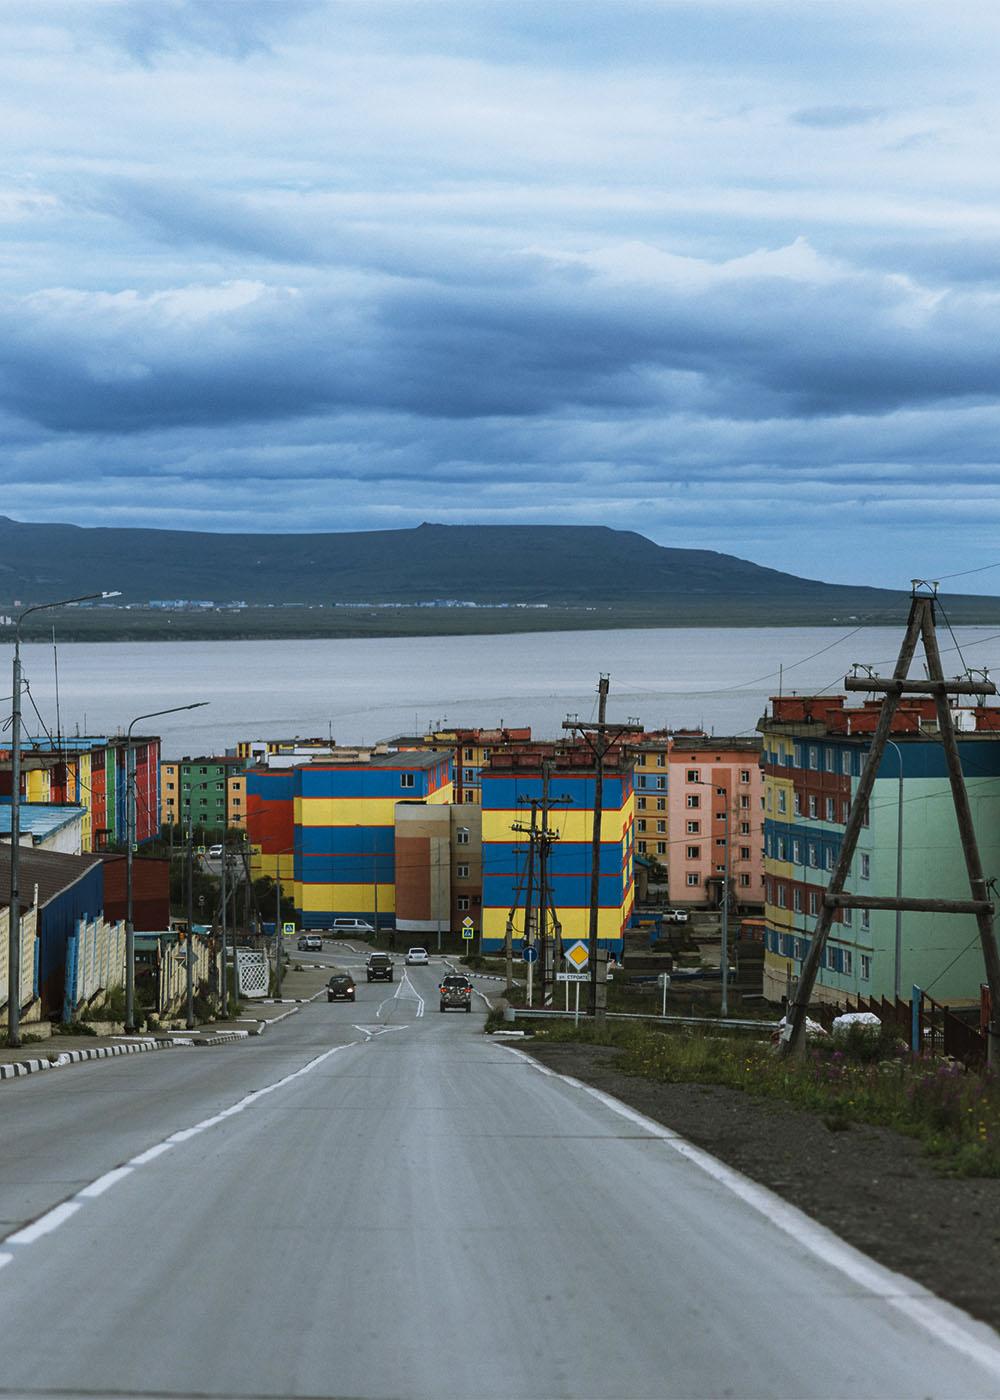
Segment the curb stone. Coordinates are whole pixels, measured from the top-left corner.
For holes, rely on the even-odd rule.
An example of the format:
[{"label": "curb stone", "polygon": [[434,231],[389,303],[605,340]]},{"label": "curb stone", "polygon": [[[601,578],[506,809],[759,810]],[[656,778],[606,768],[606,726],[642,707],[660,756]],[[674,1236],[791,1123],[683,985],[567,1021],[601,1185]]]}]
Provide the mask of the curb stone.
[{"label": "curb stone", "polygon": [[0,1080],[12,1079],[46,1070],[62,1068],[71,1064],[123,1055],[172,1048],[172,1041],[141,1041],[83,1050],[62,1051],[56,1060],[36,1059],[19,1062],[0,1064]]}]

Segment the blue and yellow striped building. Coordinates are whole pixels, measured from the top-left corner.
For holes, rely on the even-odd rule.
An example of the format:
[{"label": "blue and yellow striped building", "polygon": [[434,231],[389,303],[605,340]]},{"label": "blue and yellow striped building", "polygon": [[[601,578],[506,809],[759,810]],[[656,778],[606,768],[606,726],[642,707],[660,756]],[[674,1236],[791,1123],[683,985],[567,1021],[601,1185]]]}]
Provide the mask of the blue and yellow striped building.
[{"label": "blue and yellow striped building", "polygon": [[[391,925],[395,912],[395,809],[399,802],[450,803],[452,799],[452,754],[433,751],[379,754],[353,763],[312,762],[288,769],[254,768],[247,773],[248,832],[253,852],[252,875],[279,875],[304,927],[327,927],[334,916],[372,917],[376,910]],[[286,888],[290,875],[294,893]]]},{"label": "blue and yellow striped building", "polygon": [[[503,946],[510,907],[520,904],[513,919],[516,939],[524,938],[523,891],[529,843],[527,835],[511,828],[530,824],[530,801],[543,798],[543,781],[539,757],[515,753],[498,755],[482,774],[483,872],[482,921],[484,951],[495,951]],[[575,761],[564,766],[554,761],[548,783],[551,796],[571,799],[550,811],[549,824],[560,836],[552,847],[549,862],[550,889],[565,943],[588,937],[595,772]],[[631,913],[634,895],[634,804],[632,770],[608,765],[604,777],[601,829],[599,939],[620,954],[623,930]]]}]

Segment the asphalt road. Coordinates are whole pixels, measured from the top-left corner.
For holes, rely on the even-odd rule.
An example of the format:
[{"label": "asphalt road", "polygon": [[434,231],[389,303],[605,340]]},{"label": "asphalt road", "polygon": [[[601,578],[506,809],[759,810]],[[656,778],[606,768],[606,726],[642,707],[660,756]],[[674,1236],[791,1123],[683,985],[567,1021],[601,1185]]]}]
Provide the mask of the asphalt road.
[{"label": "asphalt road", "polygon": [[[0,1340],[0,1394],[405,1397],[995,1397],[1000,1391],[1000,1347],[993,1333],[866,1260],[701,1154],[688,1154],[657,1127],[481,1036],[482,1013],[437,1012],[438,963],[388,984],[359,982],[357,1004],[314,1002],[254,1042],[207,1050],[183,1049],[87,1065],[0,1084]],[[360,955],[336,958],[360,971]]]}]

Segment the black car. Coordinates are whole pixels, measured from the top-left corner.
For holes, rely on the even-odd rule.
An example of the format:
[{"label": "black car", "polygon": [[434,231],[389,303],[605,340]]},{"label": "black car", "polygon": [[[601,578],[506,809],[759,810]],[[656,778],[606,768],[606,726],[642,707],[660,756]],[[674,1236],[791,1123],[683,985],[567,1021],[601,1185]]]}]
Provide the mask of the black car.
[{"label": "black car", "polygon": [[330,977],[327,986],[327,994],[328,1002],[332,1002],[337,999],[356,1000],[356,987],[353,977],[348,973],[338,973]]},{"label": "black car", "polygon": [[369,955],[366,966],[366,973],[367,981],[380,980],[393,981],[393,962],[387,953],[381,952],[374,952]]}]

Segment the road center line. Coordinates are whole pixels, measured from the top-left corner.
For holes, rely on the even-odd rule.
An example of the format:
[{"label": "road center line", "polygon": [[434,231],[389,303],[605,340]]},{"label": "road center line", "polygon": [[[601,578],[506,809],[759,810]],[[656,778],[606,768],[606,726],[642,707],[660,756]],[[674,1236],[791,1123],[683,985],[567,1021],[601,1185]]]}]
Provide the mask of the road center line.
[{"label": "road center line", "polygon": [[500,1047],[545,1075],[556,1078],[594,1098],[617,1115],[642,1128],[704,1172],[820,1260],[901,1313],[924,1330],[995,1375],[1000,1377],[1000,1351],[991,1328],[926,1290],[922,1285],[878,1263],[782,1198],[660,1124],[599,1089],[543,1065],[515,1047],[501,1043]]}]

